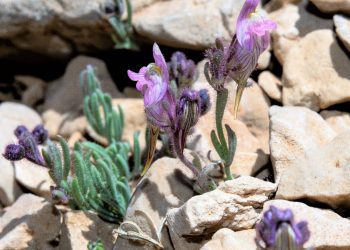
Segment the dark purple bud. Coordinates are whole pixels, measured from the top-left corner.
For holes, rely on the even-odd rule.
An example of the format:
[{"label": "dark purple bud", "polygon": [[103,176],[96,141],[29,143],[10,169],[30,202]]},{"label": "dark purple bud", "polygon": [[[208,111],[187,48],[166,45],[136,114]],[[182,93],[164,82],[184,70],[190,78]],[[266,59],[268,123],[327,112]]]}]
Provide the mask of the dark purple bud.
[{"label": "dark purple bud", "polygon": [[31,133],[27,132],[24,132],[21,136],[19,140],[19,144],[24,148],[25,152],[25,157],[29,160],[39,165],[44,165],[44,160],[39,151],[37,143],[34,137]]},{"label": "dark purple bud", "polygon": [[54,203],[59,204],[63,204],[65,205],[69,203],[69,196],[66,191],[62,188],[50,186],[51,196]]},{"label": "dark purple bud", "polygon": [[310,236],[310,232],[307,226],[307,222],[303,221],[296,223],[294,221],[292,210],[288,209],[284,210],[271,206],[264,214],[262,220],[257,224],[256,229],[256,243],[260,249],[295,249],[299,250],[303,249],[303,245],[309,240]]},{"label": "dark purple bud", "polygon": [[25,126],[21,125],[17,127],[14,132],[15,136],[19,139],[25,132],[29,132],[27,128]]},{"label": "dark purple bud", "polygon": [[196,64],[191,60],[186,58],[186,55],[182,52],[178,51],[172,54],[171,60],[168,64],[169,72],[170,76],[170,80],[174,80],[177,82],[178,86],[190,86],[198,77],[198,71],[196,67]]},{"label": "dark purple bud", "polygon": [[48,138],[48,132],[44,127],[43,125],[37,125],[32,132],[32,134],[34,138],[39,145],[44,143]]},{"label": "dark purple bud", "polygon": [[25,154],[25,149],[21,145],[13,144],[8,144],[5,149],[5,153],[3,155],[7,160],[14,161],[20,160],[24,158]]},{"label": "dark purple bud", "polygon": [[202,115],[206,114],[209,110],[211,105],[210,101],[210,97],[208,93],[208,90],[204,89],[202,89],[199,91],[200,103],[200,114]]},{"label": "dark purple bud", "polygon": [[228,74],[227,65],[229,54],[228,47],[230,46],[225,46],[222,38],[217,38],[215,46],[209,49],[205,52],[205,56],[208,60],[205,66],[205,75],[207,80],[216,91],[219,91],[223,89]]}]

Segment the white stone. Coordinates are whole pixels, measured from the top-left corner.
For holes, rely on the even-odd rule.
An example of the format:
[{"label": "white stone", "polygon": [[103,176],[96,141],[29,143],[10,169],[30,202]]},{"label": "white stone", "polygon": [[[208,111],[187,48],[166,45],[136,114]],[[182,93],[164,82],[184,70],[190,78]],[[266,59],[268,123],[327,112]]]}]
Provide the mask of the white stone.
[{"label": "white stone", "polygon": [[279,79],[269,71],[264,71],[259,75],[258,80],[259,85],[270,98],[275,100],[279,102],[282,102],[282,83],[280,79]]},{"label": "white stone", "polygon": [[322,11],[323,12],[328,13],[343,12],[347,14],[350,14],[350,0],[311,0],[312,3],[316,5],[316,7]]}]

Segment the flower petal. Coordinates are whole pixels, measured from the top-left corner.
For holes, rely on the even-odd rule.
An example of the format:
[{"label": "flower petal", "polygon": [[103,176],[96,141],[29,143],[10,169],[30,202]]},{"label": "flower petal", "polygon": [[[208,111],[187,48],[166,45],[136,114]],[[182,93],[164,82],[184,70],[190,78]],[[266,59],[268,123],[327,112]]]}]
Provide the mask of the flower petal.
[{"label": "flower petal", "polygon": [[167,66],[167,64],[161,51],[160,50],[159,46],[155,43],[154,42],[153,49],[153,55],[156,65],[159,66],[162,72],[163,77],[166,81],[168,84],[169,80],[169,74]]}]

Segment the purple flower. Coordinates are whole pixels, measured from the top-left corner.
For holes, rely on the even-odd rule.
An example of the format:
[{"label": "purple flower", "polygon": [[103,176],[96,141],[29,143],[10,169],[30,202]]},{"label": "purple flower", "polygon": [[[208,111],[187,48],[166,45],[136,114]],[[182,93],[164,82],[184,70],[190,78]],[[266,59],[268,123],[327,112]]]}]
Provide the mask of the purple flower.
[{"label": "purple flower", "polygon": [[230,75],[236,82],[239,85],[245,85],[251,73],[255,70],[259,56],[268,48],[270,41],[270,32],[276,28],[276,23],[271,20],[267,20],[263,12],[257,12],[256,9],[259,3],[259,0],[246,0],[245,4],[244,4],[237,21],[236,30],[236,35],[232,41],[230,47],[231,54],[229,59]]},{"label": "purple flower", "polygon": [[171,126],[175,116],[175,100],[174,93],[171,91],[169,83],[169,74],[166,62],[156,42],[153,47],[153,55],[155,62],[150,64],[146,67],[142,67],[138,73],[128,70],[128,75],[130,79],[137,82],[136,87],[143,95],[146,114],[150,123],[155,126],[161,128],[165,128]]},{"label": "purple flower", "polygon": [[69,202],[70,197],[69,196],[66,191],[62,188],[58,187],[50,186],[51,196],[52,200],[57,204],[63,204],[67,205]]},{"label": "purple flower", "polygon": [[299,250],[303,249],[303,245],[309,240],[310,236],[310,232],[308,229],[306,221],[302,221],[297,223],[294,222],[293,214],[290,209],[283,210],[279,209],[274,206],[270,206],[269,210],[265,212],[261,221],[257,224],[256,229],[256,243],[259,249],[275,250],[282,249],[294,249]]},{"label": "purple flower", "polygon": [[255,69],[259,57],[265,49],[269,46],[270,40],[270,32],[276,28],[276,23],[266,18],[263,12],[255,12],[260,0],[246,0],[245,4],[244,4],[237,21],[236,34],[232,41],[229,49],[230,53],[228,64],[229,72],[229,76],[238,84],[234,107],[234,116],[237,117],[238,108],[244,89],[247,85],[248,78]]},{"label": "purple flower", "polygon": [[167,63],[169,64],[168,65],[170,76],[170,80],[174,80],[177,84],[177,85],[181,87],[185,86],[189,86],[197,79],[198,75],[198,71],[195,64],[193,60],[187,59],[185,54],[182,52],[178,51],[174,53],[173,53],[171,57],[171,61]]}]

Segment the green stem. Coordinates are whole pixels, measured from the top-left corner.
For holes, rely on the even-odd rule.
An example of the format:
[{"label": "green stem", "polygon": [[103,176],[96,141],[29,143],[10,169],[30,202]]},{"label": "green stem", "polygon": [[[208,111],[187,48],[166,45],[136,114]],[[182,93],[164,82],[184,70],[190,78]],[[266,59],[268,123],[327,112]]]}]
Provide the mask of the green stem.
[{"label": "green stem", "polygon": [[216,106],[216,115],[215,113],[216,119],[216,127],[219,139],[221,144],[224,148],[225,152],[225,155],[227,155],[227,151],[228,149],[226,140],[224,135],[222,123],[223,119],[224,112],[226,107],[228,96],[228,90],[224,88],[222,91],[218,91],[217,93]]}]

